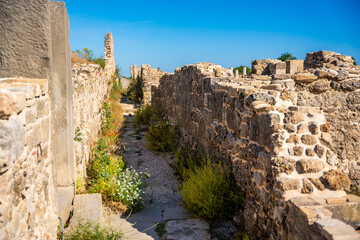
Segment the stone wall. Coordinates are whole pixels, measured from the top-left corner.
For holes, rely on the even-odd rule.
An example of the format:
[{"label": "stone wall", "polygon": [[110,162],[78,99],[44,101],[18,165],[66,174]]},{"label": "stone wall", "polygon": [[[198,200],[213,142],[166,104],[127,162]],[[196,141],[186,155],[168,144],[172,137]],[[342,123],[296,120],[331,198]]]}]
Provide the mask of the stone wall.
[{"label": "stone wall", "polygon": [[86,175],[86,167],[91,154],[92,147],[97,142],[101,126],[101,113],[102,105],[108,97],[111,86],[108,82],[112,79],[107,76],[113,76],[114,72],[110,73],[108,68],[102,69],[98,64],[77,64],[72,65],[72,77],[74,86],[73,103],[73,109],[74,129],[80,128],[82,141],[74,141],[74,152],[76,167],[76,175],[77,179],[83,179]]},{"label": "stone wall", "polygon": [[143,103],[146,104],[150,104],[151,102],[151,86],[155,86],[159,84],[159,79],[167,73],[162,71],[159,69],[155,69],[151,68],[151,65],[146,64],[142,64],[141,68],[137,67],[139,66],[134,65],[130,67],[131,78],[134,79],[140,78],[141,82],[142,82],[143,98]]},{"label": "stone wall", "polygon": [[57,226],[57,214],[56,183],[54,163],[50,153],[51,119],[48,79],[31,79],[13,78],[0,80],[0,199],[0,239],[54,239]]},{"label": "stone wall", "polygon": [[[152,87],[152,104],[161,108],[172,123],[179,127],[183,143],[200,148],[212,159],[219,159],[231,167],[238,185],[247,194],[244,209],[233,219],[244,226],[247,232],[256,238],[289,239],[318,239],[327,235],[329,240],[345,233],[338,229],[330,229],[329,225],[337,221],[344,221],[354,227],[360,222],[358,206],[360,198],[346,193],[350,186],[349,171],[332,162],[340,161],[330,143],[336,142],[337,129],[337,120],[330,121],[325,109],[320,106],[308,103],[307,99],[319,97],[311,89],[319,89],[323,80],[318,80],[318,86],[313,83],[319,76],[306,72],[295,74],[276,72],[271,76],[252,75],[251,78],[234,78],[229,71],[209,62],[185,66],[161,78],[159,86]],[[347,124],[356,126],[356,117],[350,110],[341,109],[355,119]],[[345,224],[349,234],[356,239],[360,238],[350,226]],[[355,152],[357,140],[353,137],[348,143]],[[348,93],[339,90],[338,95],[344,98]]]},{"label": "stone wall", "polygon": [[[55,239],[60,216],[65,222],[69,216],[75,192],[74,186],[77,176],[85,176],[85,166],[92,145],[96,140],[100,125],[100,109],[103,101],[107,98],[110,89],[109,82],[115,71],[115,65],[112,35],[106,34],[105,49],[106,66],[103,70],[97,65],[75,65],[71,72],[71,53],[69,41],[69,23],[65,3],[60,1],[38,0],[32,1],[18,0],[16,1],[0,1],[0,28],[1,32],[0,53],[0,239]],[[74,130],[79,126],[83,133],[81,142],[74,141]]]}]

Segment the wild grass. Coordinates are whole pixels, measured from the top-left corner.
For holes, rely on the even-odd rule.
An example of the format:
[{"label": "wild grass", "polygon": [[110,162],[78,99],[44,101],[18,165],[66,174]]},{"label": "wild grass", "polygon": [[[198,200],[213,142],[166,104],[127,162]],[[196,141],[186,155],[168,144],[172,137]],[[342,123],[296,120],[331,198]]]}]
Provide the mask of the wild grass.
[{"label": "wild grass", "polygon": [[[67,240],[119,240],[123,239],[124,235],[122,231],[108,227],[103,226],[98,223],[87,221],[85,222],[80,222],[76,228],[69,233],[64,235],[64,239]],[[61,234],[58,234],[58,239],[62,239],[62,238]]]}]

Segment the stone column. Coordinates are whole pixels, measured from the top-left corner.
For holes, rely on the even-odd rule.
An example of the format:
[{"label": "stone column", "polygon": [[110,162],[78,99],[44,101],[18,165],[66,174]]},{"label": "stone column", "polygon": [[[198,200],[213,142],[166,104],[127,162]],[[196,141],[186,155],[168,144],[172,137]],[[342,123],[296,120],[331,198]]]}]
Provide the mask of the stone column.
[{"label": "stone column", "polygon": [[246,73],[246,69],[248,68],[244,67],[243,66],[243,71],[242,75],[244,76],[248,75]]},{"label": "stone column", "polygon": [[239,70],[237,68],[235,71],[235,78],[238,78],[239,76]]},{"label": "stone column", "polygon": [[105,38],[104,48],[105,60],[105,68],[108,72],[110,76],[108,77],[111,77],[115,72],[116,68],[114,56],[114,49],[113,38],[112,33],[106,33]]}]

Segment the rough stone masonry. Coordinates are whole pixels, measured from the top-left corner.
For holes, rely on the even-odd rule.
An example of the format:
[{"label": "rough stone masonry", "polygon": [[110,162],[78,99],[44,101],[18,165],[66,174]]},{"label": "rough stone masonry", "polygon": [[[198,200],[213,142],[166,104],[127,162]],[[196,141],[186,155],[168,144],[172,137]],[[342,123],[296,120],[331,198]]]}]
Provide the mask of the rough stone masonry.
[{"label": "rough stone masonry", "polygon": [[359,152],[360,140],[359,132],[360,67],[354,66],[351,57],[328,51],[321,51],[307,54],[306,60],[290,60],[285,63],[277,60],[255,60],[252,65],[254,74],[250,76],[234,77],[231,70],[209,63],[200,63],[184,66],[171,74],[165,74],[160,80],[160,85],[152,87],[152,105],[161,108],[172,123],[179,128],[183,144],[202,149],[211,159],[219,159],[231,167],[239,188],[247,194],[244,209],[233,219],[245,227],[245,230],[257,239],[360,239],[360,235],[355,232],[355,228],[360,224],[360,198],[347,193],[351,185],[358,188],[360,175],[359,159],[355,154]]},{"label": "rough stone masonry", "polygon": [[[112,34],[106,34],[105,47],[105,70],[94,64],[76,64],[71,68],[71,52],[69,42],[69,22],[64,2],[44,0],[27,1],[23,0],[0,0],[0,169],[0,239],[56,239],[57,228],[59,224],[58,215],[65,222],[69,215],[74,196],[75,179],[86,176],[85,167],[92,144],[96,141],[100,127],[100,109],[103,101],[107,98],[110,89],[109,82],[115,71]],[[74,132],[78,126],[83,133],[81,142],[74,141]]]}]

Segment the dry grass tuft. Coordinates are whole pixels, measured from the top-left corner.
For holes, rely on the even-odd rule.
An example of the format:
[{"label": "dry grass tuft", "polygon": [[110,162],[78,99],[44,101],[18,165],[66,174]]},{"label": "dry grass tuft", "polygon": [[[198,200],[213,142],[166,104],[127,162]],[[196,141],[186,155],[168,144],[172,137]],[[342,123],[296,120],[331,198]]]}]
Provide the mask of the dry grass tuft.
[{"label": "dry grass tuft", "polygon": [[76,63],[85,64],[89,64],[92,63],[85,58],[81,58],[79,55],[79,54],[72,52],[71,58],[71,62],[73,66]]}]

